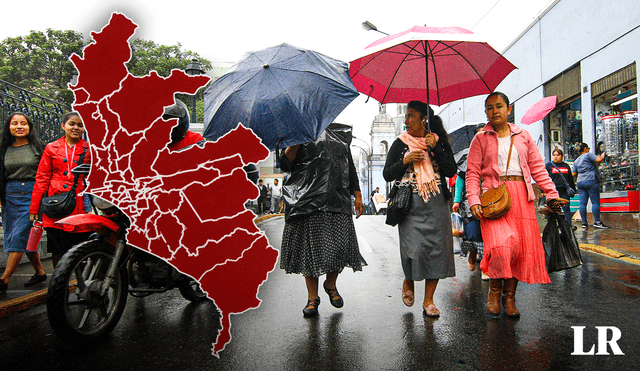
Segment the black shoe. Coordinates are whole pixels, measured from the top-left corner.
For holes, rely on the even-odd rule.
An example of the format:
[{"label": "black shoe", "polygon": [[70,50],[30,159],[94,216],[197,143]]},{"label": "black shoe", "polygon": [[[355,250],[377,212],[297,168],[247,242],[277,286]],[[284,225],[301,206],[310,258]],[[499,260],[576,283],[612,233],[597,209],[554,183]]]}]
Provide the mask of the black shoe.
[{"label": "black shoe", "polygon": [[6,292],[8,288],[8,284],[4,283],[4,281],[0,279],[0,294],[4,293]]},{"label": "black shoe", "polygon": [[303,317],[307,318],[314,317],[319,315],[318,308],[318,307],[320,303],[320,298],[319,298],[312,300],[308,300],[306,307],[303,310]]},{"label": "black shoe", "polygon": [[24,282],[24,287],[29,287],[39,283],[42,282],[46,281],[47,277],[47,275],[46,274],[40,275],[34,274],[25,284]]},{"label": "black shoe", "polygon": [[609,227],[605,225],[601,222],[597,222],[592,225],[596,228],[605,229],[609,228]]},{"label": "black shoe", "polygon": [[331,303],[334,307],[339,308],[343,307],[344,303],[342,298],[339,294],[336,288],[332,289],[327,288],[326,285],[326,280],[323,284],[323,285],[325,292],[329,295]]}]

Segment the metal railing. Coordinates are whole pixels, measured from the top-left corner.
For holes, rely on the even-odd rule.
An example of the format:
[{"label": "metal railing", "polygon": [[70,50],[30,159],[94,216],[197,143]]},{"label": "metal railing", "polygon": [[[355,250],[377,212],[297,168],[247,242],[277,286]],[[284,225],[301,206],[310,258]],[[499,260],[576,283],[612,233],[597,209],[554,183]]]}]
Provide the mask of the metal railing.
[{"label": "metal railing", "polygon": [[61,118],[63,114],[71,110],[70,106],[60,103],[27,90],[0,79],[0,129],[2,128],[10,114],[15,111],[21,111],[29,115],[37,127],[40,138],[46,143],[51,142],[61,137],[63,133],[61,126]]}]

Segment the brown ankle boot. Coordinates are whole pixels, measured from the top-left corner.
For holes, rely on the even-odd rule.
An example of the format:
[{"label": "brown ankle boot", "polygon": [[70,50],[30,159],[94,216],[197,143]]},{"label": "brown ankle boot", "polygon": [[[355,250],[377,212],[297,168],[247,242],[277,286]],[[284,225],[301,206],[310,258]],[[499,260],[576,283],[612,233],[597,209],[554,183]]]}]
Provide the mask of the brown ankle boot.
[{"label": "brown ankle boot", "polygon": [[487,308],[489,313],[496,316],[500,314],[501,310],[500,303],[501,294],[503,287],[503,279],[490,279],[490,288],[487,303]]},{"label": "brown ankle boot", "polygon": [[518,280],[514,278],[504,279],[504,283],[502,295],[502,303],[505,309],[507,316],[512,317],[519,317],[520,314],[515,304],[515,294],[518,282]]}]

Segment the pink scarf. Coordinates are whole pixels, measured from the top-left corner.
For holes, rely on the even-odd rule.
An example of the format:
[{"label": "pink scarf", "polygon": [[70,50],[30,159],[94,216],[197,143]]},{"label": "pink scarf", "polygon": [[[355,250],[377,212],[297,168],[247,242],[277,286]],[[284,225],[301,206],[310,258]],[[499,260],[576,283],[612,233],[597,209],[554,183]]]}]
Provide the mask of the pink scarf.
[{"label": "pink scarf", "polygon": [[406,158],[410,151],[421,150],[425,151],[427,153],[427,157],[422,161],[413,163],[414,169],[416,176],[417,188],[418,192],[425,202],[427,202],[430,196],[434,195],[440,192],[436,176],[429,156],[428,147],[426,146],[424,138],[419,138],[411,136],[406,130],[398,138],[410,148],[405,154]]}]

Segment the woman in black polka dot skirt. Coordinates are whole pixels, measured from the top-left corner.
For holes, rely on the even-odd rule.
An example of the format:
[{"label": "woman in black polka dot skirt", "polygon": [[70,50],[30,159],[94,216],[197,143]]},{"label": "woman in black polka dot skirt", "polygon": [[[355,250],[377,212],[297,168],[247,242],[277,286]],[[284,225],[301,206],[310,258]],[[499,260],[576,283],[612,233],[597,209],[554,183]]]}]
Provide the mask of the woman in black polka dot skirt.
[{"label": "woman in black polka dot skirt", "polygon": [[289,147],[280,156],[281,169],[287,173],[283,187],[283,195],[285,202],[285,224],[282,241],[280,259],[280,267],[288,273],[302,274],[305,278],[308,295],[308,300],[303,312],[304,317],[317,317],[320,300],[318,293],[319,276],[327,274],[323,286],[332,305],[338,308],[343,307],[343,300],[336,287],[337,277],[344,267],[350,267],[355,271],[361,271],[366,262],[360,254],[351,212],[351,195],[355,196],[355,207],[358,217],[362,214],[363,206],[357,175],[349,147],[351,139],[351,129],[348,125],[331,124],[317,141]]}]

